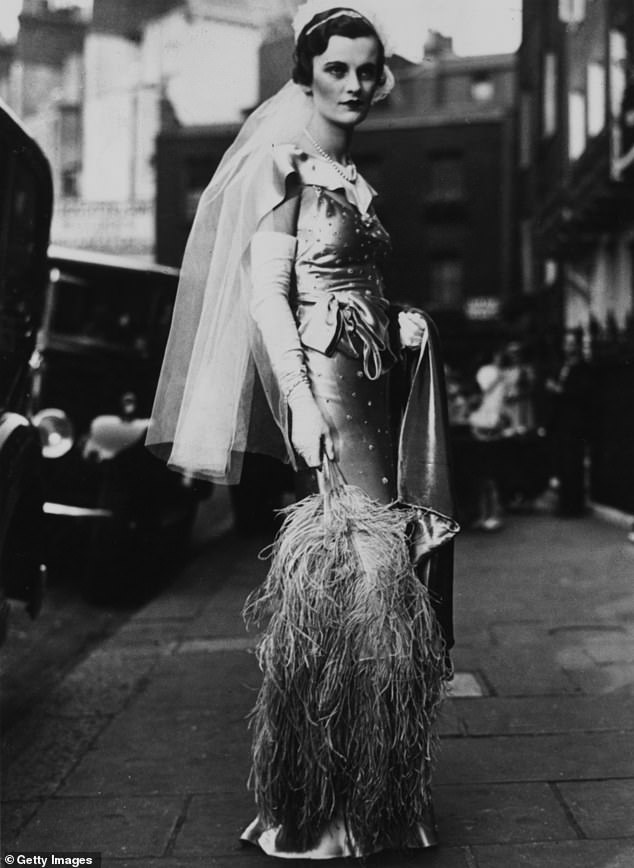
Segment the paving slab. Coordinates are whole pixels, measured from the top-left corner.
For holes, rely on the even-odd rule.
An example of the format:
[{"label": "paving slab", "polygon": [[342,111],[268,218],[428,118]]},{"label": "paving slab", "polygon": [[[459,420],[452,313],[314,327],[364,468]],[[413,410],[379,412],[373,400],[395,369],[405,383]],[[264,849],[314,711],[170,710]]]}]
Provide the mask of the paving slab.
[{"label": "paving slab", "polygon": [[215,792],[228,792],[246,787],[249,771],[250,760],[245,742],[235,742],[224,751],[216,750],[203,756],[192,755],[185,758],[176,746],[172,755],[161,760],[154,754],[142,757],[124,752],[101,751],[95,750],[86,753],[60,789],[59,794],[65,796],[125,796],[193,794]]},{"label": "paving slab", "polygon": [[514,698],[498,697],[494,698],[484,697],[477,699],[461,698],[450,700],[453,718],[467,735],[553,734],[558,733],[604,732],[634,729],[634,695],[613,693],[603,697],[599,702],[595,696],[537,696]]},{"label": "paving slab", "polygon": [[223,637],[251,636],[255,638],[253,633],[247,634],[245,624],[241,612],[250,587],[239,593],[233,588],[218,593],[214,598],[212,603],[202,610],[198,617],[192,620],[188,625],[184,635],[189,638],[204,637],[216,638]]},{"label": "paving slab", "polygon": [[187,623],[200,612],[208,600],[210,587],[209,578],[197,573],[196,579],[180,574],[177,594],[173,589],[169,589],[164,593],[148,604],[131,619],[131,624],[140,625],[146,622],[170,621],[179,620]]},{"label": "paving slab", "polygon": [[117,632],[116,645],[118,651],[128,648],[138,651],[143,648],[151,649],[158,646],[165,653],[176,647],[183,635],[189,622],[189,618],[172,618],[167,618],[149,619],[151,618],[138,619],[134,618],[129,621]]},{"label": "paving slab", "polygon": [[173,856],[189,856],[202,853],[217,857],[221,855],[236,855],[241,852],[247,852],[251,849],[240,843],[240,835],[254,818],[256,812],[252,795],[245,790],[227,794],[193,796],[189,805],[187,814],[179,830],[172,852]]},{"label": "paving slab", "polygon": [[628,636],[613,634],[614,635],[599,637],[591,637],[586,644],[586,649],[588,653],[597,664],[624,663],[634,664],[634,640]]},{"label": "paving slab", "polygon": [[84,717],[91,714],[99,716],[114,715],[123,709],[129,701],[139,690],[155,664],[161,652],[155,648],[129,649],[109,645],[94,652],[68,675],[48,696],[46,702],[47,710],[52,714],[65,717]]},{"label": "paving slab", "polygon": [[248,725],[244,714],[232,715],[223,707],[212,709],[164,709],[151,719],[151,732],[148,732],[148,722],[138,715],[135,709],[130,709],[123,713],[104,730],[96,741],[93,752],[119,754],[123,756],[154,757],[158,760],[175,764],[197,759],[204,761],[210,756],[219,756],[237,742],[244,746],[248,741]]},{"label": "paving slab", "polygon": [[5,851],[14,847],[15,841],[17,840],[19,833],[24,826],[35,814],[40,806],[41,802],[37,801],[3,801],[0,813],[0,838],[2,846]]},{"label": "paving slab", "polygon": [[48,800],[22,831],[16,844],[20,850],[43,851],[52,848],[62,851],[98,851],[105,856],[120,857],[134,856],[147,858],[160,856],[164,853],[183,810],[184,800],[166,797],[134,798],[77,799],[55,798]]},{"label": "paving slab", "polygon": [[[626,592],[608,601],[602,601],[597,607],[596,612],[599,617],[620,619],[624,621],[626,626],[634,621],[634,599],[631,593]],[[630,572],[634,572],[634,553],[632,554],[633,561]]]},{"label": "paving slab", "polygon": [[152,678],[134,698],[134,707],[137,715],[153,715],[165,710],[180,708],[198,709],[221,708],[233,715],[238,710],[246,715],[255,702],[261,679],[255,656],[249,649],[233,650],[229,649],[208,653],[182,652],[161,660],[157,665]]},{"label": "paving slab", "polygon": [[450,738],[442,740],[437,765],[436,784],[492,783],[541,781],[590,780],[605,778],[634,778],[634,756],[631,733],[611,733],[579,733],[572,739],[568,735],[520,736],[497,736],[482,738]]},{"label": "paving slab", "polygon": [[[103,868],[266,868],[277,863],[253,846],[237,845],[235,852],[217,857],[207,854],[195,856],[181,856],[176,859],[168,857],[160,860],[112,859],[103,859]],[[427,868],[473,868],[473,860],[466,848],[446,847],[442,845],[437,848],[407,853],[384,852],[368,858],[364,864],[368,868],[411,868],[423,866]],[[292,868],[305,868],[316,863],[305,860],[284,859],[280,864]],[[337,859],[324,862],[329,868],[350,868],[354,864],[348,859]]]},{"label": "paving slab", "polygon": [[466,734],[464,724],[459,712],[459,706],[456,699],[446,699],[440,707],[439,715],[436,724],[436,730],[441,737],[457,736]]},{"label": "paving slab", "polygon": [[602,696],[619,691],[627,691],[634,696],[634,666],[629,663],[617,663],[598,666],[593,661],[589,664],[581,661],[575,665],[567,664],[566,669],[571,681],[577,686],[578,691],[591,695],[598,695]]},{"label": "paving slab", "polygon": [[634,778],[627,780],[611,780],[565,783],[557,786],[565,803],[586,837],[591,838],[609,838],[634,837]]},{"label": "paving slab", "polygon": [[532,844],[509,846],[476,847],[474,850],[477,868],[631,868],[634,864],[634,841],[595,841],[581,840],[542,844]]},{"label": "paving slab", "polygon": [[552,642],[567,641],[572,637],[576,641],[603,638],[633,637],[629,634],[626,625],[616,622],[609,622],[601,623],[601,618],[588,623],[572,621],[564,616],[561,620],[554,619],[551,614],[541,619],[528,619],[520,621],[507,621],[491,623],[489,628],[491,637],[494,644],[504,645],[533,644],[538,640],[542,642]]},{"label": "paving slab", "polygon": [[28,735],[37,746],[37,751],[26,751],[17,756],[11,752],[11,743],[5,746],[6,761],[2,773],[2,798],[11,801],[31,801],[51,797],[88,749],[100,731],[107,723],[107,719],[92,717],[66,719],[44,716],[29,719]]},{"label": "paving slab", "polygon": [[473,786],[438,786],[434,788],[434,806],[441,840],[450,842],[454,845],[465,845],[557,840],[573,837],[575,833],[568,820],[564,809],[548,784],[500,784]]},{"label": "paving slab", "polygon": [[463,648],[459,641],[452,654],[456,669],[468,669],[479,673],[494,695],[503,696],[539,696],[551,694],[573,694],[578,692],[578,688],[561,665],[557,664],[554,650],[548,645],[541,643],[525,644],[508,648]]}]

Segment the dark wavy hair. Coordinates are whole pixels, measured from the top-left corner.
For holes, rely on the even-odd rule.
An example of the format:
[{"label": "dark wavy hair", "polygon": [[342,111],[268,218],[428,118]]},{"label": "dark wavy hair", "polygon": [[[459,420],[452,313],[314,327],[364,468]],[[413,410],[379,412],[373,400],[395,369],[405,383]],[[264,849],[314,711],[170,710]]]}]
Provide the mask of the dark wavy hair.
[{"label": "dark wavy hair", "polygon": [[378,85],[382,84],[385,79],[384,69],[385,57],[384,46],[370,22],[363,18],[343,14],[334,18],[329,18],[332,14],[340,9],[344,12],[347,7],[334,7],[334,8],[315,16],[303,30],[298,37],[293,57],[294,64],[292,74],[293,81],[300,85],[311,86],[313,78],[313,59],[326,51],[331,37],[335,35],[351,38],[374,36],[377,40],[379,48],[378,71]]}]

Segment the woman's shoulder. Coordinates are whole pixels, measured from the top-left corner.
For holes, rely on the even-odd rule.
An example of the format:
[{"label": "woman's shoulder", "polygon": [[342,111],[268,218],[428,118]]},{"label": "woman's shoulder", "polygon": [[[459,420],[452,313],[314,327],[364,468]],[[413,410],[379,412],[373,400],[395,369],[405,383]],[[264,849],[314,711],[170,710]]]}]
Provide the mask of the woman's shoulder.
[{"label": "woman's shoulder", "polygon": [[[310,154],[295,143],[274,144],[271,150],[272,158],[277,170],[285,174],[294,173],[302,184],[317,184],[327,187],[339,186],[337,179],[331,172],[324,172],[324,162]],[[329,168],[326,163],[325,170]]]},{"label": "woman's shoulder", "polygon": [[256,187],[272,183],[276,187],[284,187],[290,176],[296,176],[298,183],[304,183],[306,176],[304,165],[308,157],[299,147],[291,143],[265,145],[255,151],[250,158],[249,174],[251,179],[251,184]]},{"label": "woman's shoulder", "polygon": [[308,155],[297,145],[293,143],[279,143],[271,146],[269,151],[274,164],[283,171],[294,171],[299,172],[303,163],[308,159]]}]

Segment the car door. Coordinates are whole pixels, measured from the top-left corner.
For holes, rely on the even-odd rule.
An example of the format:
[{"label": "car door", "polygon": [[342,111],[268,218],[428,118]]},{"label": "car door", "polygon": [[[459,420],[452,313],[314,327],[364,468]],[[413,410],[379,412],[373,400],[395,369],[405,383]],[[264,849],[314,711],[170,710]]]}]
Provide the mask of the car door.
[{"label": "car door", "polygon": [[43,568],[42,496],[39,474],[41,455],[38,432],[30,422],[30,367],[44,304],[47,276],[47,255],[53,196],[50,166],[44,154],[9,108],[0,100],[0,640],[4,634],[8,610],[7,597],[25,601],[30,614],[36,615],[41,599]]}]

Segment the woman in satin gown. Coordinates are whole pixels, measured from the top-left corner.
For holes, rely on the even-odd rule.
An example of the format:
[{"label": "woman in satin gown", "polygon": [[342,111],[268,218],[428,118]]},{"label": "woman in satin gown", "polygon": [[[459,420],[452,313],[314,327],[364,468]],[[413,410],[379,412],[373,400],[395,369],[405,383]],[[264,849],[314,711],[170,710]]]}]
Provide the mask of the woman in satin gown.
[{"label": "woman in satin gown", "polygon": [[[203,198],[190,240],[148,441],[150,447],[169,456],[170,464],[200,476],[233,481],[230,460],[251,449],[289,457],[296,467],[300,497],[317,490],[316,472],[325,458],[336,463],[346,484],[360,487],[374,502],[417,507],[419,520],[411,535],[411,552],[436,608],[447,649],[451,646],[451,541],[456,532],[448,474],[445,398],[433,324],[420,311],[393,309],[385,297],[381,266],[391,243],[374,210],[375,191],[358,173],[349,155],[352,133],[393,80],[385,63],[387,41],[376,17],[363,4],[333,8],[318,0],[310,0],[297,14],[294,81],[248,121],[228,160]],[[347,828],[345,802],[330,822],[308,834],[257,817],[241,837],[271,855],[320,859],[368,855]],[[425,847],[437,843],[429,798],[424,811],[411,828],[373,838],[373,851],[387,847]],[[237,249],[233,295],[218,288],[230,283],[229,248]],[[214,240],[211,266],[199,262],[207,234]],[[228,445],[216,471],[211,453],[223,435]],[[245,353],[237,355],[246,319],[249,323]],[[222,213],[232,207],[224,236]],[[204,286],[198,301],[191,301],[198,283]],[[183,359],[180,354],[187,341],[194,349]],[[277,423],[275,436],[269,423],[271,415]],[[413,769],[411,786],[419,786]]]}]

